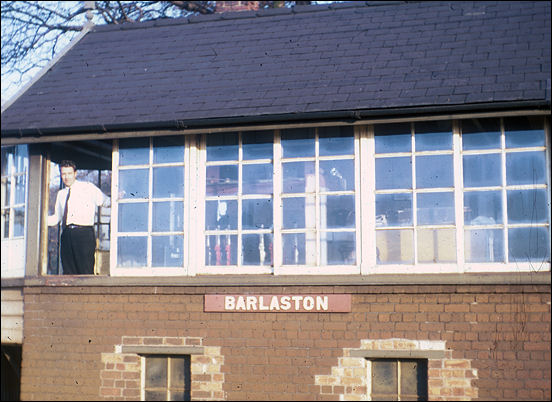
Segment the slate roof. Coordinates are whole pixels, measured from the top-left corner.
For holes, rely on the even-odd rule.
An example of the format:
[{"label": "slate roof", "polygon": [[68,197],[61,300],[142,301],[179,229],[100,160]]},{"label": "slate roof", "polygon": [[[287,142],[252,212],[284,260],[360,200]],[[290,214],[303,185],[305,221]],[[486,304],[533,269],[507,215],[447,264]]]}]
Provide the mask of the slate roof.
[{"label": "slate roof", "polygon": [[122,25],[96,26],[2,114],[2,137],[52,132],[62,133],[104,130],[193,126],[197,124],[229,124],[235,121],[249,122],[303,118],[350,112],[384,114],[390,111],[429,107],[436,108],[487,108],[497,104],[534,104],[550,108],[550,1],[503,2],[464,1],[432,2],[359,2],[232,13]]}]

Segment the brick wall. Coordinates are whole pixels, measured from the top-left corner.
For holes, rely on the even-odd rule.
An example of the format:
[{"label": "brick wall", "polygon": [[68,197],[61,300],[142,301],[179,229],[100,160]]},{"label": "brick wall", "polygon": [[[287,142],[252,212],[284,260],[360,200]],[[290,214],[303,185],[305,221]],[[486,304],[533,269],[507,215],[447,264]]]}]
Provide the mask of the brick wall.
[{"label": "brick wall", "polygon": [[[347,393],[345,388],[322,388],[320,380],[331,376],[347,362],[349,351],[367,349],[379,342],[398,340],[422,349],[428,345],[442,345],[446,359],[430,366],[430,398],[448,400],[455,396],[459,399],[504,400],[550,400],[550,285],[455,286],[418,285],[409,286],[169,287],[101,287],[47,286],[27,287],[24,292],[25,316],[21,396],[23,400],[57,400],[139,399],[136,362],[130,356],[129,366],[107,366],[117,353],[117,346],[130,339],[156,339],[160,342],[187,342],[192,339],[200,340],[202,346],[220,354],[219,376],[215,380],[199,377],[208,389],[222,388],[221,400],[337,400]],[[203,313],[203,297],[204,293],[301,293],[352,293],[351,313]],[[443,394],[437,384],[445,369],[455,370],[451,365],[458,364],[469,384],[458,382],[464,390],[462,395]],[[126,380],[133,391],[106,396],[106,371],[121,371],[119,381]],[[362,379],[363,373],[357,370],[355,382]],[[208,397],[204,394],[196,394],[196,398]],[[366,398],[361,391],[357,399]]]}]

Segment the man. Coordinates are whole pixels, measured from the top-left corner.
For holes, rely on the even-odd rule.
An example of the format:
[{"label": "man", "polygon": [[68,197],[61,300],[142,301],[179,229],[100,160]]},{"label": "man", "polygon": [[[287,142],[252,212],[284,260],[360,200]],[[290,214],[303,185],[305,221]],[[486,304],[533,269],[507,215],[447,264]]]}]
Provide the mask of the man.
[{"label": "man", "polygon": [[94,274],[94,268],[95,237],[93,228],[95,214],[97,206],[109,206],[110,201],[108,197],[103,194],[101,190],[91,183],[76,180],[76,166],[73,161],[63,160],[60,165],[60,172],[62,180],[66,187],[58,192],[56,200],[54,215],[48,216],[48,226],[54,226],[61,222],[62,226],[61,243],[60,251],[63,270],[63,274],[73,275]]}]

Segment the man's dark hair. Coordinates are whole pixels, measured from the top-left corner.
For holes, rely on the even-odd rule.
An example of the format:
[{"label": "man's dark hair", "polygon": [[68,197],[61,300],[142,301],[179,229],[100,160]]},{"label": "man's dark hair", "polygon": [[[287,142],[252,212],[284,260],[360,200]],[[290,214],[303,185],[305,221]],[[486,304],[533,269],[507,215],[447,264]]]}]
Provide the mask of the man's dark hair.
[{"label": "man's dark hair", "polygon": [[59,165],[60,170],[64,167],[72,167],[75,172],[76,172],[77,168],[75,162],[74,162],[70,160],[63,160]]}]

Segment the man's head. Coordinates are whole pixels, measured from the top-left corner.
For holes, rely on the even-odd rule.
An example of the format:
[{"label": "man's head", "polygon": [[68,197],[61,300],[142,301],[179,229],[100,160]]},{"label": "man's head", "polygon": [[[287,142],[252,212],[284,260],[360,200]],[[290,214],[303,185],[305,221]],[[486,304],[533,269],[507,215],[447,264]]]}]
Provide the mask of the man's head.
[{"label": "man's head", "polygon": [[76,178],[76,165],[73,161],[67,160],[65,160],[60,163],[59,168],[60,166],[60,172],[63,183],[68,187],[69,187],[75,182]]}]

